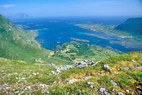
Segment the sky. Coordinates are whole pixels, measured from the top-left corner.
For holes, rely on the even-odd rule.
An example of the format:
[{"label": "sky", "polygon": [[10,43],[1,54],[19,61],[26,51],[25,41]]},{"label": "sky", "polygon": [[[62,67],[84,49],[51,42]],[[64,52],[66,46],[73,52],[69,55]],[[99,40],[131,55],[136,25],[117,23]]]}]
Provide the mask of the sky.
[{"label": "sky", "polygon": [[23,13],[27,14],[34,17],[47,17],[67,16],[142,16],[142,0],[0,0],[0,14],[4,15],[5,16],[12,16]]}]

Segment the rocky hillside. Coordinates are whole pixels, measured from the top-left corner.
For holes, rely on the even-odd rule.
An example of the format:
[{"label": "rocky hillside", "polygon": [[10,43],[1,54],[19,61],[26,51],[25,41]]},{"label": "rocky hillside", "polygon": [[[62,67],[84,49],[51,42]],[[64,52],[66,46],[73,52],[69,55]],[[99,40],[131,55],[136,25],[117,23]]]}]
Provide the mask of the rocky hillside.
[{"label": "rocky hillside", "polygon": [[10,95],[14,94],[17,95],[32,95],[65,95],[117,95],[141,95],[142,93],[142,53],[130,53],[128,54],[118,55],[102,61],[90,60],[85,60],[80,62],[73,65],[58,66],[53,64],[31,64],[21,61],[12,61],[7,59],[1,58],[0,61],[0,94],[5,95],[5,94]]},{"label": "rocky hillside", "polygon": [[127,20],[123,23],[117,26],[115,29],[123,31],[125,31],[129,32],[142,34],[142,18],[131,18]]}]

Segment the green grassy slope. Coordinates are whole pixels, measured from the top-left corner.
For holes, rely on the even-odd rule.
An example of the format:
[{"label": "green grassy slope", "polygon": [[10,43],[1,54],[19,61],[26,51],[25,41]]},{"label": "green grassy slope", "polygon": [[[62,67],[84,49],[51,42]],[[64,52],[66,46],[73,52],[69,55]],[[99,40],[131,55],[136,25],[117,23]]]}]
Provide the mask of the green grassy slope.
[{"label": "green grassy slope", "polygon": [[41,60],[46,63],[60,63],[60,62],[64,64],[64,63],[68,63],[68,61],[62,60],[60,58],[52,57],[51,59],[51,53],[53,53],[52,51],[46,50],[40,47],[40,46],[34,39],[36,35],[36,32],[34,31],[27,31],[23,30],[12,23],[9,20],[2,16],[0,16],[0,57],[2,57],[17,60],[23,60],[25,61],[34,63],[36,59],[37,60]]},{"label": "green grassy slope", "polygon": [[[140,92],[142,85],[141,87],[142,81],[142,70],[138,68],[142,65],[142,53],[130,53],[128,54],[118,55],[102,61],[96,65],[85,68],[79,69],[81,68],[75,68],[64,71],[57,75],[52,74],[51,71],[55,70],[55,68],[51,66],[49,66],[45,64],[29,64],[25,62],[21,61],[13,61],[6,59],[1,58],[0,61],[0,94],[7,94],[5,93],[12,95],[12,94],[19,95],[17,94],[28,95],[44,95],[48,93],[51,95],[100,95],[100,88],[105,88],[107,92],[112,93],[110,94],[115,95],[119,92],[121,92],[125,95],[139,95],[138,92]],[[110,66],[111,70],[110,72],[106,71],[101,67],[106,64]],[[77,80],[77,81],[73,83],[69,83],[69,80]],[[93,87],[92,87],[86,83],[88,82],[92,82]],[[90,77],[87,79],[88,75]],[[112,81],[114,82],[116,83],[112,83]],[[129,89],[129,94],[128,92]]]}]

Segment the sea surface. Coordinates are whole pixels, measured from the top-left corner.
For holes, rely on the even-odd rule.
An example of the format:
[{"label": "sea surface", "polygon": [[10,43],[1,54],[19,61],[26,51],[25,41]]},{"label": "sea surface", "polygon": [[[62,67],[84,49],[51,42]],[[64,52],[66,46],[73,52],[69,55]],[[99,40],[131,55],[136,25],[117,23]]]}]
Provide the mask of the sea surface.
[{"label": "sea surface", "polygon": [[[114,36],[110,34],[103,33],[95,31],[93,31],[81,28],[75,25],[78,24],[94,24],[113,25],[118,25],[122,23],[126,20],[126,18],[112,17],[81,17],[83,18],[77,17],[60,17],[56,18],[35,18],[17,19],[12,19],[13,22],[24,29],[29,30],[38,30],[38,34],[36,38],[36,39],[41,45],[44,48],[52,50],[55,50],[57,45],[61,45],[68,42],[75,41],[75,39],[80,39],[82,40],[77,42],[90,44],[92,45],[96,45],[100,46],[104,48],[111,48],[124,52],[126,52],[141,51],[142,49],[136,48],[131,48],[125,47],[119,44],[115,43],[111,43],[111,41],[117,41],[124,40],[124,39]],[[111,38],[112,39],[105,39],[95,36],[90,36],[85,34],[87,33],[97,35],[99,36]],[[84,40],[86,41],[81,41]]]}]

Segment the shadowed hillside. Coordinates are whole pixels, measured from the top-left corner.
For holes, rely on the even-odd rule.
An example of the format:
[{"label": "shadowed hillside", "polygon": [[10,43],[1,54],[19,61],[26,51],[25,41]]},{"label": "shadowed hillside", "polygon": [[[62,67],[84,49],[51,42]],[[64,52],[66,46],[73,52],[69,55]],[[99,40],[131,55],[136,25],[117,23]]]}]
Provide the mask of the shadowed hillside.
[{"label": "shadowed hillside", "polygon": [[123,31],[125,31],[129,32],[142,34],[142,18],[131,18],[129,19],[123,23],[117,26],[115,29]]}]

